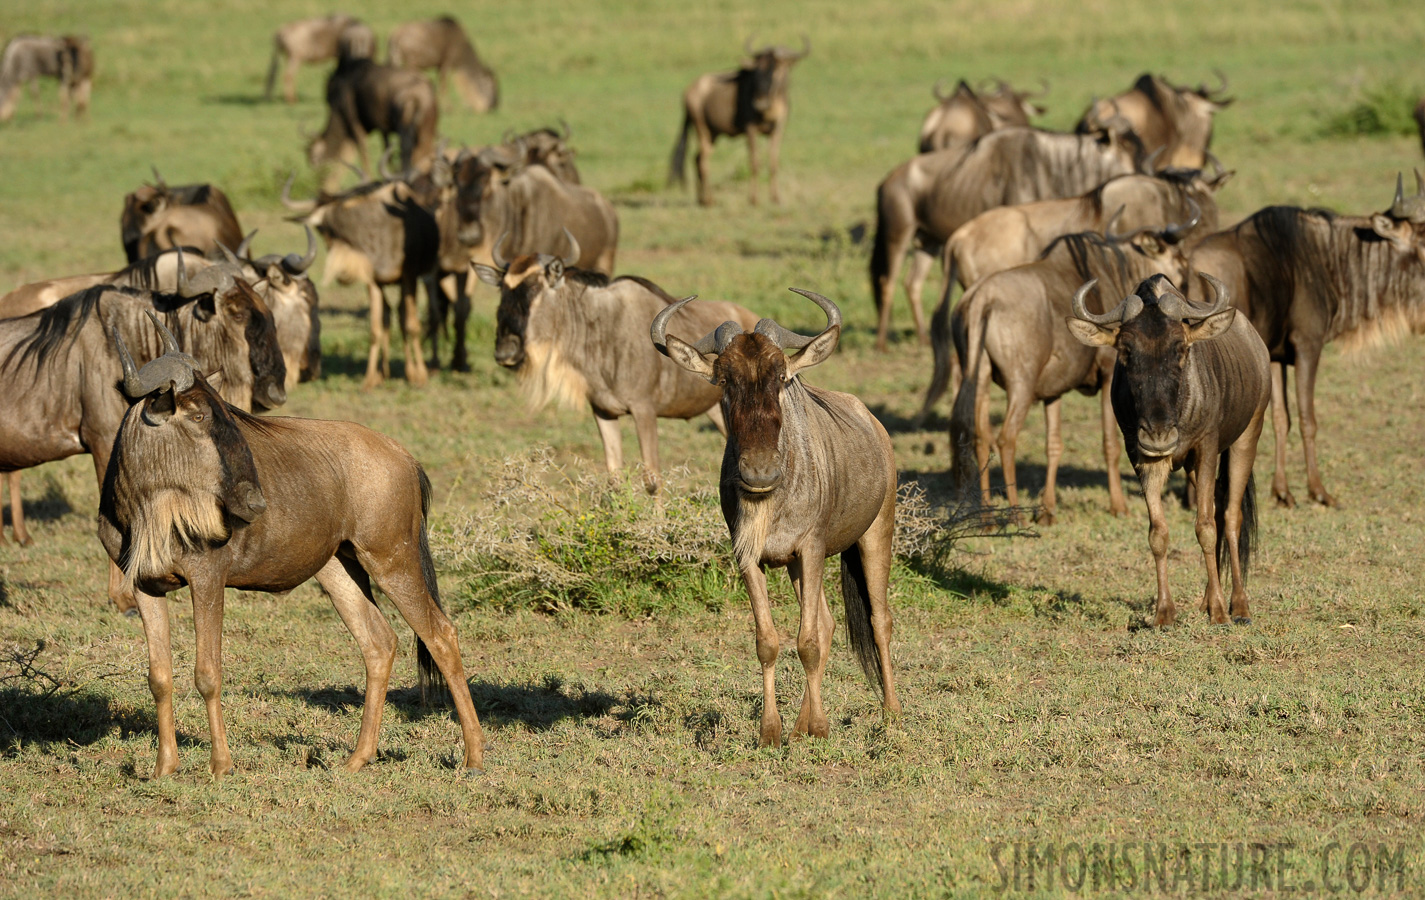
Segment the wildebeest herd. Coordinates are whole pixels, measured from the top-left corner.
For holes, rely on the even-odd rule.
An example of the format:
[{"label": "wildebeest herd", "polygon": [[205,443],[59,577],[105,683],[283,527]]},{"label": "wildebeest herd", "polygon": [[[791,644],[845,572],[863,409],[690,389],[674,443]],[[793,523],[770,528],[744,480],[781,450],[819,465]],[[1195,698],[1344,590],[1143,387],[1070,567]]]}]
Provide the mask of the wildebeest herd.
[{"label": "wildebeest herd", "polygon": [[[224,191],[210,183],[169,186],[159,173],[122,199],[123,269],[25,284],[0,299],[0,472],[8,473],[15,539],[29,543],[19,500],[19,470],[80,453],[92,455],[100,490],[99,537],[110,559],[109,597],[143,618],[159,735],[155,776],[177,770],[167,593],[188,585],[194,602],[197,686],[208,708],[213,774],[232,769],[220,705],[223,588],[281,592],[315,577],[360,646],[367,671],[366,701],[351,770],[373,758],[397,637],[372,600],[374,584],[416,631],[422,686],[442,677],[459,714],[466,767],[482,768],[484,745],[452,624],[443,611],[426,532],[431,485],[420,465],[396,443],[355,423],[253,415],[280,406],[297,383],[321,376],[319,293],[307,273],[325,242],[324,278],[367,287],[371,341],[363,388],[375,389],[392,374],[387,285],[399,285],[405,379],[419,387],[442,362],[439,340],[450,335],[449,366],[468,369],[469,276],[499,290],[494,361],[516,372],[532,403],[589,404],[611,473],[623,467],[619,417],[634,418],[648,492],[662,491],[656,419],[708,416],[727,441],[718,485],[735,563],[750,596],[764,687],[760,744],[782,743],[774,680],[779,649],[766,582],[767,567],[787,567],[801,607],[797,649],[807,676],[796,734],[828,734],[820,690],[834,628],[824,584],[825,559],[837,554],[850,643],[887,716],[897,713],[888,593],[897,492],[896,462],[888,432],[857,397],[805,384],[800,373],[833,357],[843,330],[841,308],[821,294],[793,287],[825,313],[826,328],[806,337],[734,303],[677,299],[645,277],[614,275],[620,223],[612,203],[580,179],[567,125],[526,132],[482,148],[452,147],[438,133],[447,80],[474,112],[499,104],[498,82],[454,18],[405,24],[389,35],[387,64],[376,62],[376,32],[347,15],[284,24],[276,33],[265,92],[270,100],[280,70],[289,103],[300,64],[336,60],[326,84],[327,125],[307,140],[307,159],[324,177],[315,198],[281,198],[307,233],[305,251],[256,255]],[[1253,463],[1269,406],[1276,440],[1273,497],[1293,506],[1285,475],[1287,368],[1294,369],[1310,499],[1333,505],[1318,471],[1314,390],[1323,344],[1425,331],[1425,178],[1409,194],[1398,176],[1389,206],[1366,217],[1274,205],[1222,231],[1215,196],[1233,175],[1210,151],[1213,117],[1231,104],[1226,78],[1191,88],[1145,73],[1125,92],[1089,103],[1072,133],[1032,127],[1050,85],[1029,93],[1001,81],[936,88],[913,155],[877,185],[869,276],[880,351],[887,351],[900,266],[913,253],[905,285],[917,335],[934,350],[921,419],[952,391],[949,464],[967,506],[991,505],[990,451],[997,446],[1010,508],[1020,508],[1015,443],[1032,403],[1045,404],[1048,470],[1036,518],[1054,524],[1062,395],[1099,392],[1111,512],[1127,513],[1117,460],[1124,447],[1144,490],[1157,583],[1153,625],[1173,624],[1164,495],[1170,472],[1184,468],[1207,580],[1200,606],[1212,623],[1250,623],[1246,578],[1257,524]],[[806,36],[799,50],[748,43],[739,69],[698,76],[686,90],[668,181],[683,183],[689,134],[696,136],[697,202],[713,203],[707,163],[718,136],[746,136],[755,204],[758,133],[768,137],[769,200],[778,204],[778,156],[790,119],[791,69],[812,51]],[[18,36],[0,64],[0,120],[9,118],[23,83],[52,75],[81,114],[88,104],[94,57],[86,38]],[[944,292],[928,323],[922,311],[922,286],[939,254]],[[991,382],[1005,389],[1008,409],[996,434],[989,411]],[[367,140],[375,131],[386,147],[372,168]],[[360,184],[341,190],[342,165],[358,173]]]}]

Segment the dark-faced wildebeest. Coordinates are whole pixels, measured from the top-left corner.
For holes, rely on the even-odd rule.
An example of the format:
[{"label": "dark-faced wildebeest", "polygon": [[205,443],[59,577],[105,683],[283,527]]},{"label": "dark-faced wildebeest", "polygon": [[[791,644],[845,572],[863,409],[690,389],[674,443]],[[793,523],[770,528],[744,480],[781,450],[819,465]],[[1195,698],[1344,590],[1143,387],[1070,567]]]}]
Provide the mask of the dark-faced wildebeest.
[{"label": "dark-faced wildebeest", "polygon": [[685,117],[671,158],[669,184],[684,185],[686,151],[689,131],[696,132],[698,144],[696,159],[699,204],[706,206],[713,202],[709,183],[709,162],[714,142],[718,137],[746,135],[748,141],[750,177],[750,203],[756,203],[758,169],[755,137],[758,132],[768,137],[769,196],[773,204],[780,202],[777,184],[780,146],[789,115],[789,82],[791,68],[809,53],[810,43],[804,35],[802,52],[794,52],[784,47],[770,46],[754,52],[749,38],[744,48],[748,58],[737,71],[702,74],[685,90],[683,98]]},{"label": "dark-faced wildebeest", "polygon": [[463,28],[453,17],[446,15],[433,20],[404,23],[393,30],[388,41],[388,62],[393,66],[420,70],[438,68],[438,95],[444,95],[448,76],[452,76],[458,91],[466,104],[474,112],[487,112],[499,106],[498,82],[494,73],[480,59]]},{"label": "dark-faced wildebeest", "polygon": [[1317,419],[1314,404],[1314,388],[1324,344],[1342,338],[1355,347],[1413,332],[1425,332],[1425,182],[1414,198],[1405,198],[1400,182],[1388,212],[1367,217],[1338,216],[1325,210],[1275,206],[1262,209],[1233,228],[1205,238],[1192,253],[1193,269],[1217,275],[1229,287],[1233,300],[1265,340],[1272,357],[1273,426],[1275,441],[1274,497],[1281,506],[1296,505],[1286,478],[1286,439],[1291,426],[1287,410],[1285,366],[1295,367],[1298,416],[1311,500],[1330,506],[1336,503],[1322,483],[1316,452]]},{"label": "dark-faced wildebeest", "polygon": [[461,726],[465,768],[483,768],[483,737],[464,674],[457,632],[441,608],[426,530],[431,486],[419,464],[395,442],[355,423],[289,418],[259,419],[223,402],[165,334],[165,355],[137,369],[118,336],[123,392],[132,401],[117,435],[101,493],[98,535],[113,562],[122,567],[125,584],[136,595],[148,646],[150,687],[157,705],[158,749],[153,778],[166,776],[178,770],[167,593],[187,584],[192,595],[196,641],[195,683],[206,704],[211,739],[210,772],[217,777],[233,770],[221,708],[221,637],[225,587],[281,593],[316,577],[360,647],[366,671],[366,695],[357,746],[344,767],[355,772],[374,757],[387,687],[399,645],[395,634],[374,603],[372,584],[388,597],[415,632],[422,688],[439,672],[450,691]]},{"label": "dark-faced wildebeest", "polygon": [[1208,579],[1200,609],[1207,611],[1213,624],[1227,624],[1229,611],[1219,578],[1220,566],[1229,563],[1232,577],[1231,618],[1242,625],[1251,622],[1245,583],[1256,522],[1252,469],[1270,391],[1269,359],[1266,346],[1244,316],[1238,316],[1225,287],[1210,275],[1202,275],[1215,293],[1211,307],[1194,306],[1161,274],[1144,281],[1111,311],[1100,316],[1087,311],[1084,300],[1095,282],[1087,282],[1074,294],[1068,327],[1077,339],[1092,348],[1111,347],[1117,351],[1111,389],[1113,410],[1130,458],[1142,486],[1150,519],[1149,542],[1158,575],[1154,626],[1172,625],[1177,617],[1167,578],[1168,528],[1161,495],[1171,471],[1184,466],[1197,495],[1196,531]]},{"label": "dark-faced wildebeest", "polygon": [[327,61],[337,56],[339,39],[344,32],[350,31],[357,35],[362,35],[374,47],[375,36],[369,27],[354,17],[346,14],[335,13],[331,15],[285,23],[273,33],[274,49],[266,82],[265,99],[271,100],[278,70],[285,59],[283,75],[284,98],[291,105],[297,100],[295,81],[296,72],[301,65]]},{"label": "dark-faced wildebeest", "polygon": [[369,298],[371,343],[363,389],[372,389],[390,376],[390,332],[384,285],[399,284],[401,293],[400,318],[404,339],[405,379],[414,386],[424,386],[429,379],[421,346],[421,329],[416,291],[419,281],[436,268],[440,237],[436,222],[429,210],[421,205],[406,181],[370,182],[336,195],[321,194],[316,200],[305,203],[292,202],[288,194],[291,178],[282,192],[282,203],[302,213],[291,220],[313,227],[328,245],[323,278],[327,285],[334,279],[343,284],[360,283],[366,286]]},{"label": "dark-faced wildebeest", "polygon": [[[9,41],[0,55],[0,122],[8,121],[13,117],[22,88],[42,76],[55,78],[59,83],[62,114],[67,117],[72,99],[77,116],[87,113],[91,93],[94,62],[92,50],[87,37],[80,35],[66,35],[55,37],[32,35],[20,35]],[[34,91],[38,99],[38,85]]]},{"label": "dark-faced wildebeest", "polygon": [[774,685],[779,643],[770,608],[765,567],[788,567],[801,610],[797,649],[806,674],[806,686],[794,733],[825,737],[830,732],[820,693],[834,628],[822,581],[826,556],[841,554],[841,584],[850,643],[869,682],[880,691],[885,716],[899,715],[890,648],[893,621],[887,599],[897,488],[895,457],[888,434],[857,397],[805,385],[797,374],[826,360],[836,348],[841,330],[841,312],[831,301],[813,292],[792,289],[814,301],[827,314],[827,328],[814,338],[793,334],[771,319],[762,319],[749,334],[736,322],[726,322],[692,345],[666,332],[667,323],[692,297],[671,304],[652,321],[652,343],[684,368],[722,389],[722,410],[729,431],[719,479],[722,511],[729,528],[737,564],[751,601],[764,689],[759,745],[779,746],[783,732]]},{"label": "dark-faced wildebeest", "polygon": [[[1037,521],[1047,525],[1055,522],[1057,470],[1063,447],[1060,431],[1060,397],[1073,390],[1089,395],[1102,390],[1103,447],[1112,515],[1124,515],[1127,510],[1119,473],[1119,448],[1108,391],[1115,359],[1111,349],[1084,347],[1064,326],[1072,293],[1087,279],[1097,280],[1106,294],[1123,295],[1151,275],[1161,273],[1180,282],[1187,273],[1187,257],[1177,245],[1172,229],[1110,239],[1092,232],[1062,236],[1035,262],[998,272],[973,285],[954,309],[949,327],[936,327],[936,363],[949,356],[951,334],[966,372],[956,398],[950,425],[952,467],[959,490],[968,497],[977,479],[981,504],[990,503],[989,455],[994,436],[990,421],[989,386],[992,380],[1006,391],[1006,409],[997,441],[1009,506],[1017,509],[1016,440],[1031,406],[1037,401],[1045,404],[1047,473]],[[921,413],[929,412],[944,384],[939,365]],[[948,287],[936,318],[944,318],[949,298]]]},{"label": "dark-faced wildebeest", "polygon": [[1221,171],[1211,178],[1199,170],[1171,169],[1148,175],[1135,173],[1113,177],[1082,196],[998,207],[985,211],[957,229],[945,245],[946,276],[966,289],[990,274],[1035,261],[1053,241],[1066,234],[1109,230],[1125,233],[1141,228],[1160,229],[1165,222],[1193,223],[1192,227],[1174,229],[1173,242],[1189,247],[1218,228],[1218,210],[1214,194],[1234,173]]},{"label": "dark-faced wildebeest", "polygon": [[[359,157],[362,171],[371,170],[366,138],[370,132],[381,132],[384,145],[389,147],[392,135],[398,139],[401,171],[427,170],[434,156],[439,113],[435,88],[421,72],[376,63],[368,56],[357,55],[342,40],[337,67],[327,81],[326,96],[328,117],[324,132],[313,138],[308,147],[308,157],[314,167],[349,159],[353,153]],[[334,174],[327,179],[331,187]]]},{"label": "dark-faced wildebeest", "polygon": [[[705,413],[722,434],[726,434],[718,389],[660,355],[645,339],[645,326],[674,299],[659,287],[641,278],[624,276],[611,280],[605,275],[572,267],[579,248],[574,245],[564,259],[543,254],[519,256],[507,264],[497,258],[497,268],[474,264],[479,279],[501,290],[494,359],[502,366],[516,370],[532,406],[539,408],[555,398],[569,406],[586,402],[593,413],[604,450],[607,470],[616,473],[622,466],[622,443],[618,419],[630,414],[635,422],[648,492],[657,493],[660,483],[657,418],[689,419]],[[749,310],[728,302],[702,302],[685,308],[668,327],[692,340],[730,319],[745,328],[753,328],[758,318]]]},{"label": "dark-faced wildebeest", "polygon": [[233,250],[243,242],[243,233],[230,202],[223,191],[207,183],[169,187],[155,168],[155,183],[143,185],[125,196],[120,219],[121,239],[128,262],[133,263],[159,252],[179,247],[196,248],[205,254],[216,254],[219,243]]},{"label": "dark-faced wildebeest", "polygon": [[1038,94],[1014,90],[1008,83],[998,80],[994,91],[976,92],[962,79],[952,94],[944,94],[938,81],[932,92],[938,103],[927,114],[921,127],[918,148],[920,153],[967,146],[983,135],[1002,127],[1030,125],[1030,118],[1044,113],[1044,108],[1028,101],[1047,93],[1047,82]]},{"label": "dark-faced wildebeest", "polygon": [[[516,136],[508,134],[500,147],[508,150],[513,161],[523,159],[525,165],[542,165],[566,183],[573,185],[581,184],[581,179],[574,161],[575,151],[569,144],[570,130],[568,123],[560,119],[562,133],[550,127],[539,128]],[[514,166],[512,161],[506,167]]]},{"label": "dark-faced wildebeest", "polygon": [[985,135],[967,149],[952,149],[922,154],[897,167],[877,186],[877,231],[870,261],[871,288],[879,314],[877,350],[886,349],[894,292],[903,257],[915,245],[916,256],[906,286],[915,325],[923,343],[928,341],[921,303],[921,289],[934,259],[954,231],[987,209],[1012,204],[1081,195],[1112,177],[1137,171],[1142,158],[1141,148],[1124,123],[1119,123],[1123,133],[1110,129],[1098,135],[1063,134],[1024,127],[1003,128]]},{"label": "dark-faced wildebeest", "polygon": [[1146,73],[1140,76],[1131,89],[1114,97],[1094,100],[1076,125],[1080,134],[1098,132],[1115,116],[1126,119],[1143,144],[1144,150],[1158,167],[1204,168],[1208,161],[1214,114],[1234,101],[1224,96],[1228,88],[1226,77],[1217,71],[1220,87],[1209,89],[1205,84],[1192,88],[1173,85],[1164,78]]}]

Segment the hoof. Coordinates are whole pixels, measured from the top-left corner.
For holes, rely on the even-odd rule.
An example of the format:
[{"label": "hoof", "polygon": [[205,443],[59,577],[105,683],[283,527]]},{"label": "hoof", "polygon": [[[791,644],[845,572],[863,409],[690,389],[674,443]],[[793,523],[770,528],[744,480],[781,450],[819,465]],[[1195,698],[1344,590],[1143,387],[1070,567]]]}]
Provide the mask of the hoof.
[{"label": "hoof", "polygon": [[1242,617],[1233,617],[1232,622],[1236,625],[1251,625],[1253,620],[1249,617]]},{"label": "hoof", "polygon": [[138,618],[140,615],[139,611],[136,607],[132,607],[122,612],[126,618]]},{"label": "hoof", "polygon": [[1056,520],[1054,513],[1047,510],[1041,510],[1033,517],[1036,525],[1051,526],[1055,524]]},{"label": "hoof", "polygon": [[1296,504],[1294,497],[1289,492],[1288,494],[1275,496],[1276,505],[1280,508],[1290,509],[1295,508]]}]

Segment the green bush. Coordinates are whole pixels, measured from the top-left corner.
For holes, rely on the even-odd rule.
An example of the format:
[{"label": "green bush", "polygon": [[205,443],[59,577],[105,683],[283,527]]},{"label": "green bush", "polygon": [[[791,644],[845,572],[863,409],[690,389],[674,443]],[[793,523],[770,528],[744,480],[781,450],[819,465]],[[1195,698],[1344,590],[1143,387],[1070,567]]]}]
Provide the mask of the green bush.
[{"label": "green bush", "polygon": [[1417,134],[1417,125],[1413,118],[1413,111],[1422,93],[1395,82],[1390,82],[1362,90],[1360,99],[1347,108],[1327,116],[1322,125],[1322,135],[1328,137],[1382,136],[1413,135]]}]

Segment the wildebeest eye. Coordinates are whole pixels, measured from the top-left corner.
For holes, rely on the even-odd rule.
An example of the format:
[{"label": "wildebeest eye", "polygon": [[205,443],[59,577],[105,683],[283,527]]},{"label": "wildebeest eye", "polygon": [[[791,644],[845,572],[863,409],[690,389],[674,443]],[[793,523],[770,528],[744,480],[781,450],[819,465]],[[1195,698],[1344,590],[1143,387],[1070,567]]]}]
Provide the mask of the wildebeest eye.
[{"label": "wildebeest eye", "polygon": [[191,420],[196,423],[204,421],[204,414],[200,412],[193,415]]}]

